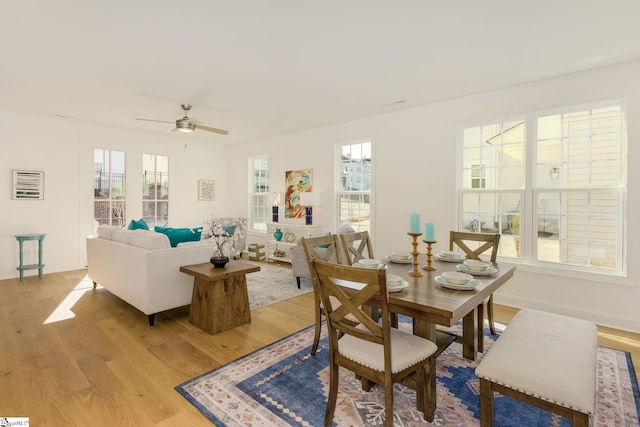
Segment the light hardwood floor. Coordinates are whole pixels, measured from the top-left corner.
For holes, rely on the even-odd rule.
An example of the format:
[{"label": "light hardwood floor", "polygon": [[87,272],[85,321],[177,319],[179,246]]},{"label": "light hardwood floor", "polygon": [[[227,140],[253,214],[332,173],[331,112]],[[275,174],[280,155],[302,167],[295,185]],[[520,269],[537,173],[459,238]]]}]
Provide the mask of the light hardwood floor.
[{"label": "light hardwood floor", "polygon": [[[37,277],[27,277],[24,282],[14,279],[0,281],[0,340],[2,347],[0,354],[0,417],[29,417],[32,426],[211,426],[210,422],[173,389],[176,385],[297,331],[313,323],[313,297],[311,293],[253,311],[251,323],[213,336],[199,330],[188,322],[188,308],[181,308],[157,315],[155,327],[148,327],[146,316],[101,288],[94,290],[84,269],[62,273],[46,274],[41,281]],[[632,352],[635,366],[640,362],[640,335],[600,327],[599,344]],[[517,310],[496,305],[497,321],[507,322]]]}]

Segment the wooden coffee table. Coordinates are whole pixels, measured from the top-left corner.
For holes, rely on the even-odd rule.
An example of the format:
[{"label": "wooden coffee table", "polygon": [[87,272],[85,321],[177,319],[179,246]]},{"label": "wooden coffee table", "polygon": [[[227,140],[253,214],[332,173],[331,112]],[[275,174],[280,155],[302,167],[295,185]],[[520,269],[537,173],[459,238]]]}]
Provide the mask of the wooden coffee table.
[{"label": "wooden coffee table", "polygon": [[246,278],[246,274],[260,271],[260,267],[239,261],[232,260],[223,268],[214,268],[211,263],[204,263],[179,267],[181,272],[194,276],[194,284],[189,317],[189,322],[212,335],[251,321]]}]

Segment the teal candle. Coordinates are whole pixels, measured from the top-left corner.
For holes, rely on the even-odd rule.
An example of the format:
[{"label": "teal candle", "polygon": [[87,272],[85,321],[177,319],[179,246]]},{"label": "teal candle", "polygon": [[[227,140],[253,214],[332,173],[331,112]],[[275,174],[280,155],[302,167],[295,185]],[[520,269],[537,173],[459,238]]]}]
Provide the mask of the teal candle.
[{"label": "teal candle", "polygon": [[424,240],[429,242],[433,242],[436,241],[435,238],[435,227],[433,223],[426,223],[425,226],[425,235]]},{"label": "teal candle", "polygon": [[410,233],[415,234],[419,234],[420,232],[420,215],[416,213],[414,213],[410,215]]}]

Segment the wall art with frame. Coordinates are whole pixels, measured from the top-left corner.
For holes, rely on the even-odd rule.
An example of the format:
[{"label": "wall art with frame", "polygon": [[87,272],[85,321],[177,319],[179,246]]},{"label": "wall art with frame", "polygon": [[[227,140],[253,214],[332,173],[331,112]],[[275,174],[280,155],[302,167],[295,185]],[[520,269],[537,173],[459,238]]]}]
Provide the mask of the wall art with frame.
[{"label": "wall art with frame", "polygon": [[300,204],[300,193],[312,190],[312,169],[302,169],[304,170],[286,171],[285,174],[285,218],[293,218],[300,219],[305,218],[305,209]]},{"label": "wall art with frame", "polygon": [[215,194],[215,180],[198,180],[198,200],[205,201],[213,201]]},{"label": "wall art with frame", "polygon": [[12,182],[12,199],[17,200],[44,200],[44,171],[22,170],[13,170],[12,173],[13,177]]}]

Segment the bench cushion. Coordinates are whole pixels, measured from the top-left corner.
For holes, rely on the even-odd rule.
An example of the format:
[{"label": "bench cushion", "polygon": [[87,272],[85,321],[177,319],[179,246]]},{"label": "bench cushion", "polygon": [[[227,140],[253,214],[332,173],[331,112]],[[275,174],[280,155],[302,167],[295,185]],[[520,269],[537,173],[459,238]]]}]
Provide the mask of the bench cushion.
[{"label": "bench cushion", "polygon": [[590,322],[561,315],[534,310],[524,309],[519,311],[476,369],[476,376],[558,405],[592,415],[595,407],[597,348],[597,327]]}]

